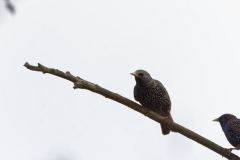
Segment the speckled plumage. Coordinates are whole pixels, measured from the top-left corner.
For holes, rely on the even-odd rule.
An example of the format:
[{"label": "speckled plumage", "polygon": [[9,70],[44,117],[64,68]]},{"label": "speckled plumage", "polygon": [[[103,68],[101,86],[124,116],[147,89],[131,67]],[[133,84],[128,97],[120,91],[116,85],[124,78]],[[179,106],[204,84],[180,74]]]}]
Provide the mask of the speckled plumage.
[{"label": "speckled plumage", "polygon": [[226,137],[229,142],[232,146],[237,147],[235,148],[231,148],[230,151],[230,153],[232,149],[236,149],[238,150],[240,146],[240,118],[239,120],[236,116],[229,114],[223,114],[223,115],[213,121],[217,121],[219,122]]},{"label": "speckled plumage", "polygon": [[[162,83],[157,80],[153,79],[152,78],[149,73],[143,70],[138,70],[133,73],[130,73],[135,76],[136,84],[134,88],[134,97],[137,102],[138,100],[140,104],[145,107],[165,117],[170,115],[171,105],[171,101],[167,91],[163,85],[162,84]],[[163,135],[169,134],[170,130],[161,124],[162,131]]]}]

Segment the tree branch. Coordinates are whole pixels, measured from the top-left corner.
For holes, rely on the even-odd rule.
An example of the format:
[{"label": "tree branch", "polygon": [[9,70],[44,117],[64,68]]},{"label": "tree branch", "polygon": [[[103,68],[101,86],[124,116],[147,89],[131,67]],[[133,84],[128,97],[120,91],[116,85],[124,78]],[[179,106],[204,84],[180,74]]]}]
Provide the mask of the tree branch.
[{"label": "tree branch", "polygon": [[59,70],[51,68],[46,67],[38,63],[38,66],[33,66],[26,62],[24,66],[30,70],[35,71],[40,71],[45,74],[46,73],[48,73],[65,79],[70,81],[74,83],[74,89],[86,89],[99,94],[105,97],[120,103],[134,110],[143,114],[153,120],[159,123],[163,123],[166,127],[170,128],[172,131],[177,132],[199,143],[217,153],[230,160],[240,160],[240,158],[234,154],[229,154],[229,150],[225,149],[209,140],[178,124],[173,122],[169,125],[168,124],[163,116],[159,115],[132,101],[116,93],[114,93],[108,90],[103,88],[96,84],[94,84],[83,79],[82,78],[73,76],[69,71],[65,73]]}]

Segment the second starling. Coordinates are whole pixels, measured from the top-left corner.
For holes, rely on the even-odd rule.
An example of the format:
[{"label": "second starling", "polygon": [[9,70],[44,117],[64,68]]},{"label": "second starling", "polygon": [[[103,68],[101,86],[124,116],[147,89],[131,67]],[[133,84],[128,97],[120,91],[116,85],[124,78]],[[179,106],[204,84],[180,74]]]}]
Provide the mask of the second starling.
[{"label": "second starling", "polygon": [[240,148],[240,119],[239,119],[235,116],[231,114],[224,114],[218,118],[213,120],[219,122],[226,137],[230,144],[236,148],[231,148],[230,147],[229,152],[230,154],[232,150],[239,150]]},{"label": "second starling", "polygon": [[[141,105],[165,117],[167,117],[172,120],[171,117],[170,113],[171,107],[171,101],[169,95],[167,91],[160,81],[153,79],[152,78],[149,73],[143,70],[138,70],[133,73],[131,73],[131,75],[135,76],[136,84],[134,88],[134,96],[135,100],[140,102]],[[170,133],[170,129],[161,124],[162,132],[163,135],[166,135]]]}]

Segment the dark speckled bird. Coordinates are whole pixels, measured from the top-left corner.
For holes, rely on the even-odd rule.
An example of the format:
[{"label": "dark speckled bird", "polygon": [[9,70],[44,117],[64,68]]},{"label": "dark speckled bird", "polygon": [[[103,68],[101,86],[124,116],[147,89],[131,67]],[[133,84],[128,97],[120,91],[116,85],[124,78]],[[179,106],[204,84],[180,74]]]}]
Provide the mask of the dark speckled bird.
[{"label": "dark speckled bird", "polygon": [[233,149],[238,150],[240,149],[240,118],[239,120],[236,116],[229,114],[224,114],[218,118],[213,120],[219,122],[226,137],[230,144],[236,148],[230,148],[229,151],[230,154]]},{"label": "dark speckled bird", "polygon": [[[165,117],[168,117],[169,120],[172,120],[170,112],[171,108],[171,101],[167,91],[163,85],[162,84],[162,83],[157,80],[153,79],[152,78],[149,73],[143,70],[138,70],[133,73],[130,74],[135,77],[136,83],[136,84],[134,88],[134,97],[136,101],[140,102],[141,105]],[[166,135],[170,133],[170,130],[166,127],[161,124],[162,132],[163,135]]]}]

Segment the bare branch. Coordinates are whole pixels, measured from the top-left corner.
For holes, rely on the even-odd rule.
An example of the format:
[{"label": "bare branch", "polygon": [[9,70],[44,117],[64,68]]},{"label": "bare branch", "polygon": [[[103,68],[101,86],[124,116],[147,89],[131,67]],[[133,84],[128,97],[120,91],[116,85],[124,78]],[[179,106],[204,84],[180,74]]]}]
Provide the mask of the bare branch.
[{"label": "bare branch", "polygon": [[199,143],[217,153],[230,160],[240,160],[240,158],[234,154],[232,152],[229,156],[229,150],[225,149],[209,140],[178,124],[173,122],[172,122],[169,126],[167,121],[165,121],[165,118],[158,114],[146,109],[146,108],[120,95],[116,93],[114,93],[97,85],[82,79],[78,77],[73,76],[69,71],[65,73],[56,69],[46,67],[38,63],[38,66],[33,66],[26,62],[24,65],[27,68],[34,71],[40,71],[44,73],[48,73],[65,79],[70,81],[74,83],[74,89],[86,89],[99,94],[105,97],[120,103],[134,110],[143,114],[153,120],[159,123],[163,123],[166,127],[170,128],[172,131],[177,132]]}]

